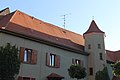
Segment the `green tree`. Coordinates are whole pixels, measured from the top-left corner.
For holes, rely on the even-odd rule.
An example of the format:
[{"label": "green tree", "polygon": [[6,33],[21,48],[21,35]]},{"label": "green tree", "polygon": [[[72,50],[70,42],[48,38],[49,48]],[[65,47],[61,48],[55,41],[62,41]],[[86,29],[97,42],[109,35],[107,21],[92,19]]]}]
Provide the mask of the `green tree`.
[{"label": "green tree", "polygon": [[105,68],[101,71],[99,71],[96,73],[95,80],[110,80],[108,73],[108,71],[107,67],[103,67]]},{"label": "green tree", "polygon": [[20,63],[18,56],[18,48],[15,46],[11,46],[8,42],[6,46],[1,46],[0,49],[0,80],[15,80],[14,76],[19,73]]},{"label": "green tree", "polygon": [[69,75],[71,78],[75,78],[78,79],[76,80],[81,79],[86,77],[86,73],[85,70],[87,70],[83,67],[79,65],[71,65],[69,69],[68,70]]},{"label": "green tree", "polygon": [[120,77],[120,61],[117,61],[116,63],[112,65],[113,69],[113,75],[117,77]]}]

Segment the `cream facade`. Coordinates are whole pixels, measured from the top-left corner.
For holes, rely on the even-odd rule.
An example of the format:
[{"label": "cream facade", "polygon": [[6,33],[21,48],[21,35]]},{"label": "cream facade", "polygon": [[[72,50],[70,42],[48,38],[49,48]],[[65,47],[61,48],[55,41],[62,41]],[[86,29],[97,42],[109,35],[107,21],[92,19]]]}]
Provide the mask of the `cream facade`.
[{"label": "cream facade", "polygon": [[[72,63],[72,59],[78,59],[83,61],[85,69],[86,67],[87,69],[87,56],[82,55],[77,53],[72,52],[61,49],[47,45],[26,39],[11,35],[2,33],[0,35],[0,45],[6,45],[4,44],[9,43],[13,45],[17,45],[19,48],[20,50],[20,47],[24,47],[26,48],[33,49],[37,50],[37,64],[33,64],[21,63],[20,72],[18,76],[27,77],[37,78],[34,80],[46,80],[48,75],[52,73],[56,73],[64,77],[65,78],[61,80],[74,80],[76,79],[71,79],[68,74],[68,69]],[[46,66],[46,53],[51,53],[55,54],[60,55],[60,68],[54,68]],[[88,80],[87,77],[83,80]],[[15,79],[17,80],[17,78]]]}]

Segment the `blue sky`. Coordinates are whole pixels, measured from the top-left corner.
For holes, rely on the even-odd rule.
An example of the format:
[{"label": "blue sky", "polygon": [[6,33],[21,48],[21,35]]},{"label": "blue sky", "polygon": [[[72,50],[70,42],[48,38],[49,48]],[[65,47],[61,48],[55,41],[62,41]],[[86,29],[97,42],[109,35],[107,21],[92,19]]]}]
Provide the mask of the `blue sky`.
[{"label": "blue sky", "polygon": [[0,0],[0,9],[5,9],[3,8],[9,7],[11,11],[19,10],[25,13],[35,17],[46,22],[51,23],[60,27],[64,28],[63,25],[63,16],[60,16],[67,14],[66,17],[66,26],[65,28],[69,30],[77,33],[82,34],[87,30],[94,16],[94,20],[95,20],[99,28],[106,33],[105,43],[106,47],[106,49],[111,50],[120,50],[120,36],[119,38],[120,32],[120,0]]}]

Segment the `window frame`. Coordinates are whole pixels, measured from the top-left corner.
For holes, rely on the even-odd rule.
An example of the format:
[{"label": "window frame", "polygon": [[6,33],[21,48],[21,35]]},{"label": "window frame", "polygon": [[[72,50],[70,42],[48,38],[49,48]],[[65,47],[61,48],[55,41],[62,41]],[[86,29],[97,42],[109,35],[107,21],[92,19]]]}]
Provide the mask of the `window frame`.
[{"label": "window frame", "polygon": [[[24,58],[23,62],[26,63],[30,63],[31,61],[32,54],[33,50],[31,49],[25,48],[24,53]],[[25,55],[26,53],[26,57]],[[30,51],[30,52],[29,53],[29,51]],[[26,59],[26,60],[25,61],[25,59]]]},{"label": "window frame", "polygon": [[[51,67],[51,68],[60,68],[60,55],[54,54],[53,53],[46,53],[46,66]],[[55,60],[52,62],[52,60]],[[53,57],[54,59],[51,58]],[[54,57],[53,56],[54,56]]]},{"label": "window frame", "polygon": [[88,49],[91,49],[91,44],[88,44]]},{"label": "window frame", "polygon": [[100,60],[103,60],[103,53],[99,53],[99,56]]},{"label": "window frame", "polygon": [[101,49],[101,44],[98,44],[98,49]]},{"label": "window frame", "polygon": [[54,54],[50,54],[50,65],[51,67],[55,67],[55,61],[56,55]]},{"label": "window frame", "polygon": [[75,59],[75,64],[77,65],[81,65],[81,60],[77,59]]},{"label": "window frame", "polygon": [[[34,49],[24,48],[24,47],[20,47],[20,53],[19,53],[19,58],[22,63],[27,63],[27,64],[37,64],[37,50],[34,50]],[[27,54],[25,52],[26,50],[31,50],[31,51],[28,57]],[[29,58],[28,58],[29,57]],[[26,58],[26,59],[25,59]]]},{"label": "window frame", "polygon": [[91,66],[89,69],[89,75],[93,75],[93,68]]}]

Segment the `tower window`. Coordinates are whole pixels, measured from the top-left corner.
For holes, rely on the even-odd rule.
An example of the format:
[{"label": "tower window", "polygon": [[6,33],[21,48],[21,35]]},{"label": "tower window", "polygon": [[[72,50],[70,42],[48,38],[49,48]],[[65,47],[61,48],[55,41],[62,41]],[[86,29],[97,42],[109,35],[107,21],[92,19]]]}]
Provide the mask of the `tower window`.
[{"label": "tower window", "polygon": [[93,75],[93,68],[89,68],[89,74],[92,75]]},{"label": "tower window", "polygon": [[98,45],[98,49],[101,49],[101,45],[99,43]]},{"label": "tower window", "polygon": [[98,55],[100,56],[100,60],[103,60],[103,54],[101,53]]},{"label": "tower window", "polygon": [[91,49],[91,45],[89,43],[88,45],[88,49]]}]

